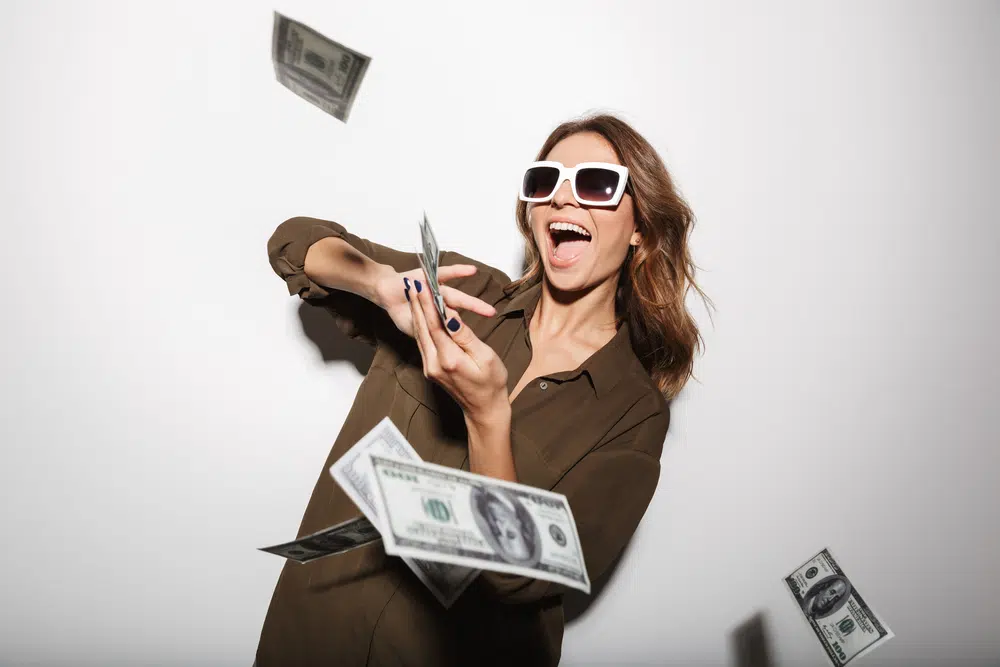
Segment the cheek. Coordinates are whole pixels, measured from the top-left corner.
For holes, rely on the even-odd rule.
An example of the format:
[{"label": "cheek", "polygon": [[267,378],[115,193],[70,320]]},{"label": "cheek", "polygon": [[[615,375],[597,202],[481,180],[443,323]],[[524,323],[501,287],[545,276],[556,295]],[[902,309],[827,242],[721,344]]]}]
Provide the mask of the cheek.
[{"label": "cheek", "polygon": [[544,238],[544,234],[546,230],[542,228],[542,222],[546,217],[542,206],[537,206],[529,208],[527,213],[528,225],[532,233],[539,242]]},{"label": "cheek", "polygon": [[599,231],[602,247],[601,252],[616,256],[624,254],[627,250],[630,242],[633,230],[633,224],[627,220],[617,219],[601,219],[596,222]]}]

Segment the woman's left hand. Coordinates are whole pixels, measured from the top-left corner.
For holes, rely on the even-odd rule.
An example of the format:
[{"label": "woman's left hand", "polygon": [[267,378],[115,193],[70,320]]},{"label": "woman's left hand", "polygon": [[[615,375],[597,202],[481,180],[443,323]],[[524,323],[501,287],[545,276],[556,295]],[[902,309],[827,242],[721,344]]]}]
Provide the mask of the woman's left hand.
[{"label": "woman's left hand", "polygon": [[[476,337],[469,327],[462,322],[456,311],[446,308],[449,331],[443,326],[427,282],[414,280],[408,293],[413,321],[414,337],[422,354],[424,375],[444,388],[460,405],[468,421],[478,425],[485,425],[509,413],[510,404],[507,389],[508,372],[503,362],[492,348]],[[418,292],[417,283],[422,287]]]}]

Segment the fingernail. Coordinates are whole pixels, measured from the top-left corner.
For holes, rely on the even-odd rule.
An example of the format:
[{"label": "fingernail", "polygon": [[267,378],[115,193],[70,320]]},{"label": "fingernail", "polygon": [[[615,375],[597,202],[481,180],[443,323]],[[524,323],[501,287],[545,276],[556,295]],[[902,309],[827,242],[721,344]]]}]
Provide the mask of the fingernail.
[{"label": "fingernail", "polygon": [[420,293],[422,290],[421,282],[419,280],[415,280],[414,282],[416,287],[417,292]]},{"label": "fingernail", "polygon": [[409,289],[408,286],[405,290],[404,288],[404,294],[406,298],[406,299],[409,303],[410,299]]},{"label": "fingernail", "polygon": [[459,321],[455,318],[451,318],[447,324],[448,329],[453,332],[457,332],[461,326]]},{"label": "fingernail", "polygon": [[404,277],[403,280],[405,287],[408,290],[410,287],[410,285],[408,277]]}]

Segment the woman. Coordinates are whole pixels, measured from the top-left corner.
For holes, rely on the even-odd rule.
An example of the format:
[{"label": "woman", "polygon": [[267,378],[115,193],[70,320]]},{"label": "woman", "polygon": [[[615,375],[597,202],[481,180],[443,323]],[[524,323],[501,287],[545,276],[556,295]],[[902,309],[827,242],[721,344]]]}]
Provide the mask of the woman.
[{"label": "woman", "polygon": [[[439,280],[447,309],[447,325],[441,324],[416,257],[359,238],[337,223],[301,217],[282,222],[267,245],[271,264],[293,294],[328,309],[343,332],[376,345],[374,360],[316,485],[300,527],[300,536],[358,515],[358,511],[325,470],[387,414],[424,460],[566,494],[574,513],[591,581],[605,573],[634,531],[654,493],[669,416],[668,402],[688,380],[700,335],[684,304],[685,291],[695,283],[686,240],[694,220],[654,149],[624,121],[601,114],[562,124],[550,135],[524,177],[515,217],[526,242],[527,275],[513,283],[500,271],[451,252],[442,253]],[[302,665],[557,665],[563,633],[562,587],[546,581],[486,571],[446,610],[402,563],[375,545],[305,564],[286,564],[278,581],[262,631],[257,654],[258,667]]]}]

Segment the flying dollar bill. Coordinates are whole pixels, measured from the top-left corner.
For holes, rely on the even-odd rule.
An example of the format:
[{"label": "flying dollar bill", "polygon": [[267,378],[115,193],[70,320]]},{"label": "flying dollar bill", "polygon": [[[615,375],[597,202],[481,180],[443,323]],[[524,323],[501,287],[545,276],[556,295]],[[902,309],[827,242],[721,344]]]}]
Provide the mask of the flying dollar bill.
[{"label": "flying dollar bill", "polygon": [[590,583],[575,523],[566,496],[555,493],[425,462],[384,457],[371,452],[370,457],[374,478],[375,496],[385,551],[391,554],[548,580],[590,593]]},{"label": "flying dollar bill", "polygon": [[[331,466],[329,472],[338,484],[371,522],[376,526],[380,525],[373,484],[369,454],[373,453],[390,456],[400,459],[419,461],[420,457],[387,416]],[[478,570],[452,565],[423,561],[412,558],[402,558],[413,572],[445,607],[450,607],[479,574]]]},{"label": "flying dollar bill", "polygon": [[346,122],[371,59],[366,56],[322,35],[302,24],[275,12],[272,39],[272,59],[277,80],[290,90],[339,120]]},{"label": "flying dollar bill", "polygon": [[845,665],[855,658],[865,655],[895,635],[865,601],[833,557],[827,548],[785,578],[785,582],[824,649],[831,663],[836,667]]},{"label": "flying dollar bill", "polygon": [[379,531],[364,517],[357,517],[293,541],[269,547],[263,547],[259,549],[300,563],[306,563],[316,559],[345,552],[380,539]]}]

